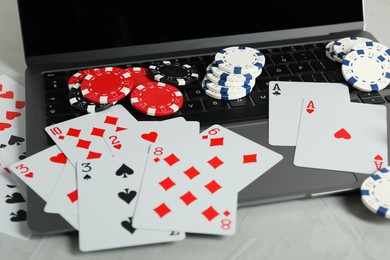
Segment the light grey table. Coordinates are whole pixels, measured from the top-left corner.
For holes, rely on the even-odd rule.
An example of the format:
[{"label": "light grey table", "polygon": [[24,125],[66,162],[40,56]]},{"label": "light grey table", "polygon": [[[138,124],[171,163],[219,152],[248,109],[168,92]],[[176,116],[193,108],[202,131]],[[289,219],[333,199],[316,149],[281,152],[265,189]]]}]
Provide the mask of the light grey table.
[{"label": "light grey table", "polygon": [[[365,260],[390,259],[390,221],[374,215],[363,206],[357,193],[293,201],[239,209],[237,232],[234,236],[228,237],[189,235],[186,240],[175,243],[125,248],[91,253],[83,253],[78,250],[77,233],[42,237],[36,236],[27,241],[16,239],[9,236],[0,234],[0,260],[7,260],[29,259],[33,260],[92,259],[96,260],[105,259],[221,259],[287,259],[291,260],[300,259],[342,259]],[[6,74],[23,85],[25,65],[16,5],[16,0],[0,0],[0,74]],[[390,0],[368,0],[365,5],[367,25],[366,29],[374,34],[380,42],[390,47]],[[326,5],[327,10],[335,12],[341,11]]]}]

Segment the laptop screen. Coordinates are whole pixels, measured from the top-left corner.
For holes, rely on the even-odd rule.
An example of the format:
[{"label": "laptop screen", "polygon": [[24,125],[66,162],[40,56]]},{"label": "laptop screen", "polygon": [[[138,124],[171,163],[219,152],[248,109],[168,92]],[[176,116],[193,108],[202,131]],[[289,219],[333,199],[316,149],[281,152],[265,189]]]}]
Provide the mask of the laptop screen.
[{"label": "laptop screen", "polygon": [[18,0],[25,52],[27,57],[53,54],[131,46],[225,36],[247,34],[280,30],[347,23],[363,21],[363,6],[361,0],[346,1],[334,0],[328,0],[324,3],[313,5],[313,1],[309,0],[284,1],[280,0],[264,1],[233,1],[231,5],[226,1],[179,1],[180,5],[174,5],[166,1],[151,2],[147,1],[140,1],[112,0],[102,3],[89,0],[60,0],[56,1],[42,0],[31,1],[27,0]]}]

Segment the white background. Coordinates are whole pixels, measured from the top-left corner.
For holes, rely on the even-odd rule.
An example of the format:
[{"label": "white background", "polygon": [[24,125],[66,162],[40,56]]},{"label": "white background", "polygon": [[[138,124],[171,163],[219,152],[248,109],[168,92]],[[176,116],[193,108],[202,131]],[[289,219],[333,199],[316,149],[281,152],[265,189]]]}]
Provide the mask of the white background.
[{"label": "white background", "polygon": [[[50,259],[62,260],[67,259],[92,259],[96,260],[105,259],[197,259],[287,259],[291,260],[298,259],[340,259],[367,260],[390,259],[390,221],[377,216],[368,211],[361,202],[358,193],[348,193],[348,194],[318,198],[292,201],[239,209],[238,214],[238,223],[236,235],[227,237],[191,235],[184,241],[171,244],[166,244],[119,249],[90,253],[81,253],[78,249],[77,233],[41,237],[37,236],[28,241],[24,241],[0,234],[0,259],[8,260],[31,259],[37,260]],[[0,0],[0,74],[6,74],[23,85],[25,66],[17,10],[15,0]],[[366,13],[366,29],[374,34],[381,43],[390,46],[390,0],[367,0],[365,5]],[[334,12],[348,12],[348,10],[338,10],[337,6],[322,6],[323,10],[328,11],[330,16]],[[316,5],[321,5],[314,1]]]}]

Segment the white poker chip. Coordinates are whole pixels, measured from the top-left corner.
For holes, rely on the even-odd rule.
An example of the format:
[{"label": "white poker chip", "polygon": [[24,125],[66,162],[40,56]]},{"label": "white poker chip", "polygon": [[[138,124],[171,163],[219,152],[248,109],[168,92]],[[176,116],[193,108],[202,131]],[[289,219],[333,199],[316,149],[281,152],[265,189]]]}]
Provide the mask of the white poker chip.
[{"label": "white poker chip", "polygon": [[333,46],[335,42],[336,41],[332,41],[328,43],[327,44],[325,48],[325,54],[327,57],[328,58],[333,61],[336,61],[336,58],[335,60],[334,55],[331,55],[333,50]]},{"label": "white poker chip", "polygon": [[215,54],[215,63],[218,67],[227,72],[235,74],[251,73],[255,73],[261,70],[265,63],[265,56],[259,51],[255,49],[249,47],[243,46],[232,46],[224,49]]},{"label": "white poker chip", "polygon": [[389,85],[390,81],[390,61],[386,53],[382,51],[378,51],[374,49],[363,49],[365,48],[352,51],[348,54],[344,58],[341,70],[344,77],[347,82],[352,86],[362,91],[369,92],[375,91],[379,91],[385,88]]},{"label": "white poker chip", "polygon": [[246,96],[247,94],[248,93],[244,91],[240,93],[228,94],[220,93],[212,90],[207,87],[204,82],[206,80],[203,80],[202,83],[202,88],[206,95],[207,95],[212,98],[217,99],[224,101],[233,100],[241,98]]},{"label": "white poker chip", "polygon": [[389,211],[390,203],[390,167],[385,167],[387,168],[383,168],[374,174],[369,177],[362,183],[360,192],[362,201],[365,206],[372,212],[382,217],[390,219],[390,209]]},{"label": "white poker chip", "polygon": [[335,41],[335,42],[333,46],[333,51],[337,57],[343,60],[345,57],[351,50],[355,46],[360,43],[362,43],[373,40],[361,37],[346,37]]},{"label": "white poker chip", "polygon": [[225,87],[244,87],[248,86],[248,85],[253,87],[255,84],[255,79],[253,79],[249,81],[231,81],[224,79],[221,78],[213,74],[212,69],[211,71],[211,66],[210,64],[206,70],[206,75],[207,79],[214,83],[214,84]]},{"label": "white poker chip", "polygon": [[205,90],[210,90],[214,92],[218,93],[222,95],[229,96],[239,95],[246,94],[244,95],[250,94],[251,90],[252,90],[253,86],[248,85],[244,85],[240,87],[225,87],[214,83],[205,77],[205,78],[202,82],[202,89]]},{"label": "white poker chip", "polygon": [[222,80],[231,81],[235,82],[236,81],[240,82],[253,80],[261,74],[262,70],[259,70],[254,73],[250,73],[236,74],[227,72],[219,68],[217,64],[216,63],[212,63],[211,66],[212,73],[216,76],[220,77]]},{"label": "white poker chip", "polygon": [[379,52],[381,52],[385,55],[390,59],[390,49],[386,46],[380,43],[372,41],[367,41],[369,42],[358,43],[360,44],[355,45],[351,51],[353,51],[356,49],[373,49]]}]

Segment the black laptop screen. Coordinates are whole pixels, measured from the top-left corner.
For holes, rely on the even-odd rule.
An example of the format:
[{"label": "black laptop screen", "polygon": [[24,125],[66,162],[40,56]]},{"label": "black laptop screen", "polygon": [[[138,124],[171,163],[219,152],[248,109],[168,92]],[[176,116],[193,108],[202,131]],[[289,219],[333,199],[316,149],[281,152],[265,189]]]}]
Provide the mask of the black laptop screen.
[{"label": "black laptop screen", "polygon": [[358,22],[363,20],[362,0],[345,1],[335,0],[326,0],[326,6],[307,0],[286,1],[282,0],[260,1],[229,1],[217,1],[179,1],[180,5],[174,5],[167,1],[152,2],[148,1],[109,0],[104,2],[85,0],[59,0],[55,1],[41,0],[32,1],[28,0],[19,0],[19,9],[26,57],[52,54],[130,46],[213,37],[244,34],[305,27],[327,25],[341,23]]}]

